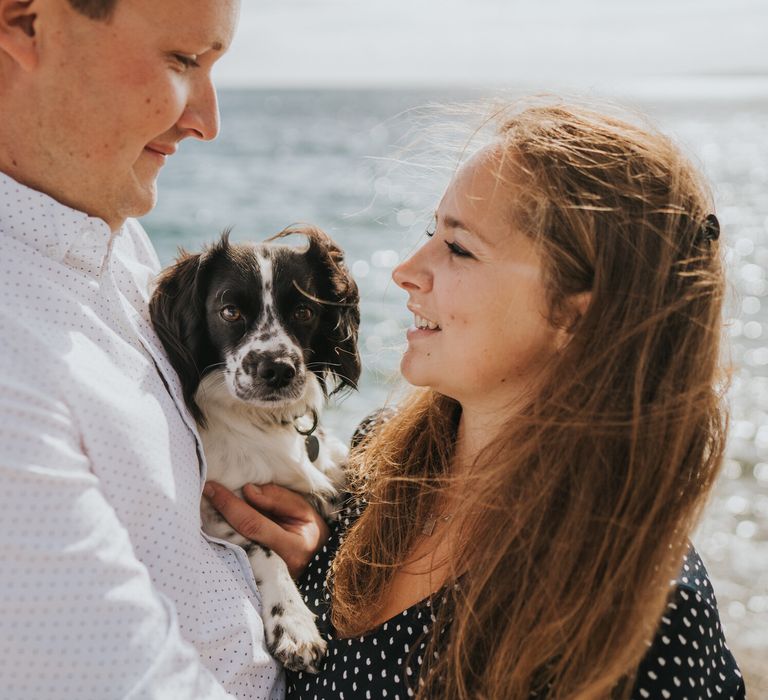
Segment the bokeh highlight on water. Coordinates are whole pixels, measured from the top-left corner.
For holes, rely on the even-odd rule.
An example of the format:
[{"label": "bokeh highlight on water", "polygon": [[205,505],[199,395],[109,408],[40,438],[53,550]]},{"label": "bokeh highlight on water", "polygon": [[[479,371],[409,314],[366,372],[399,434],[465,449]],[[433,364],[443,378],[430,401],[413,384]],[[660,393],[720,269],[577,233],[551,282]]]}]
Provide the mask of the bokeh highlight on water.
[{"label": "bokeh highlight on water", "polygon": [[[296,221],[320,225],[341,244],[362,292],[361,346],[365,369],[359,392],[330,407],[324,420],[341,435],[348,438],[360,418],[392,397],[405,330],[412,320],[405,307],[405,295],[389,280],[392,267],[413,248],[450,175],[449,170],[397,168],[396,160],[416,121],[410,108],[471,97],[465,93],[432,94],[416,91],[232,91],[221,93],[222,133],[214,144],[184,144],[161,173],[159,206],[143,220],[164,265],[172,261],[180,245],[193,251],[214,240],[225,227],[233,226],[232,240],[261,240]],[[710,179],[723,232],[731,288],[727,331],[734,372],[730,396],[732,415],[728,459],[694,541],[713,578],[728,639],[745,673],[751,698],[768,698],[768,342],[768,100],[676,99],[670,95],[634,104],[685,147]]]}]

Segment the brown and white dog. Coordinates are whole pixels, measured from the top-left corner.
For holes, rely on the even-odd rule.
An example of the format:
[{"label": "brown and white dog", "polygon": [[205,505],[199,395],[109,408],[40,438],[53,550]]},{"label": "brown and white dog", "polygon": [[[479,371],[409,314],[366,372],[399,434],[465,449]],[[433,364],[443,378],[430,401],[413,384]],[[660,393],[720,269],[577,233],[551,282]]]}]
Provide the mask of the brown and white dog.
[{"label": "brown and white dog", "polygon": [[[275,483],[306,494],[327,518],[334,509],[334,500],[344,485],[345,446],[317,424],[327,395],[356,385],[361,369],[357,345],[359,321],[359,293],[336,244],[318,228],[289,228],[264,244],[232,244],[225,232],[219,242],[198,254],[183,253],[176,263],[162,272],[150,303],[151,320],[181,381],[186,404],[198,423],[207,462],[207,477],[239,493],[245,483]],[[262,598],[265,634],[269,651],[289,669],[315,671],[326,646],[283,561],[267,549],[238,534],[205,500],[201,508],[203,528],[208,534],[241,545],[247,552]],[[268,242],[293,233],[302,233],[309,241],[304,250]]]}]

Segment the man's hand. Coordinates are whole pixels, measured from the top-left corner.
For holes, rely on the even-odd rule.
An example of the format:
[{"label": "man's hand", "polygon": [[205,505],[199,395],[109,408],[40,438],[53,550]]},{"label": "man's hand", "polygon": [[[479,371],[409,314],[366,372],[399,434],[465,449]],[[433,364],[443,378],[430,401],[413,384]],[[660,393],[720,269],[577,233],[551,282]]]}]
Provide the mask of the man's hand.
[{"label": "man's hand", "polygon": [[323,518],[306,500],[301,494],[274,484],[259,486],[248,484],[243,488],[244,501],[219,483],[208,481],[204,489],[204,494],[235,530],[244,536],[272,550],[284,560],[292,576],[297,579],[303,572],[317,551],[329,538],[329,529]]}]

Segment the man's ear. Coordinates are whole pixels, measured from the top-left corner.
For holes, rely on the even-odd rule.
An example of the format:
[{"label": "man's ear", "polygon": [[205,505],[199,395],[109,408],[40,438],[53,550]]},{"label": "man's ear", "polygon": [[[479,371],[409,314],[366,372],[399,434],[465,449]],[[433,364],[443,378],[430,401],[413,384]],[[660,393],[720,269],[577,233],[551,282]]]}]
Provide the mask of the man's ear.
[{"label": "man's ear", "polygon": [[24,70],[30,70],[36,66],[38,59],[36,29],[38,0],[0,0],[0,50]]}]

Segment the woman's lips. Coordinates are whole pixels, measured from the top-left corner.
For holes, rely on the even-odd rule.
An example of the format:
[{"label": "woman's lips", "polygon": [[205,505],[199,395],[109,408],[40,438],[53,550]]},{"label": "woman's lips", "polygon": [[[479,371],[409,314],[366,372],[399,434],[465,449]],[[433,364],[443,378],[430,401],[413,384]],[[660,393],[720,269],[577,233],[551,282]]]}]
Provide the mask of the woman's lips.
[{"label": "woman's lips", "polygon": [[440,325],[436,322],[431,320],[418,314],[414,314],[414,326],[422,329],[426,328],[432,330],[440,330]]},{"label": "woman's lips", "polygon": [[412,326],[408,328],[406,334],[408,339],[425,338],[440,332],[441,330],[439,323],[425,316],[420,313],[420,305],[414,304],[409,304],[408,308],[414,315],[414,322]]},{"label": "woman's lips", "polygon": [[426,338],[440,333],[442,331],[439,329],[419,328],[415,326],[410,326],[406,332],[406,336],[408,340],[415,339]]}]

